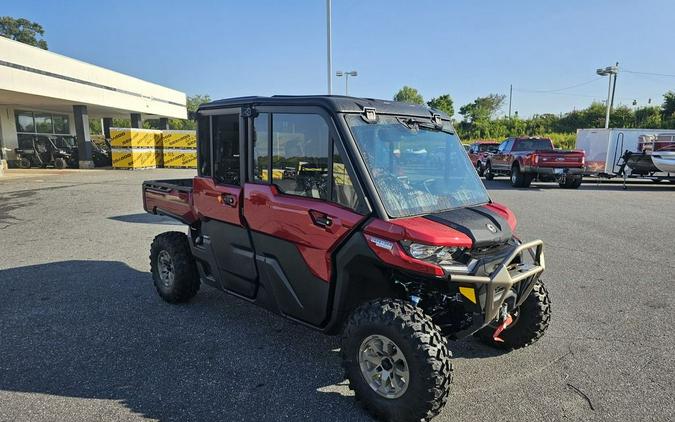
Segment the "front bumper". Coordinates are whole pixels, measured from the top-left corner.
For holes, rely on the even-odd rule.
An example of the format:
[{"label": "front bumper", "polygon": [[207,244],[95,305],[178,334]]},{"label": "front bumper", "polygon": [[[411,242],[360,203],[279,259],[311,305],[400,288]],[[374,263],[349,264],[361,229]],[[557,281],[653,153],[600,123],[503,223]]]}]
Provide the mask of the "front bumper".
[{"label": "front bumper", "polygon": [[[536,240],[518,245],[509,253],[489,276],[451,274],[450,282],[459,283],[459,291],[462,292],[462,286],[469,284],[474,290],[473,300],[480,307],[482,318],[475,322],[471,330],[473,332],[487,325],[498,317],[500,311],[512,288],[517,285],[518,294],[513,308],[520,306],[531,292],[535,284],[545,269],[545,263],[542,240]],[[527,253],[532,261],[524,264],[521,258]]]},{"label": "front bumper", "polygon": [[584,175],[584,168],[564,168],[549,167],[527,166],[523,166],[523,172],[530,173],[534,173],[542,175],[558,176],[569,175]]}]

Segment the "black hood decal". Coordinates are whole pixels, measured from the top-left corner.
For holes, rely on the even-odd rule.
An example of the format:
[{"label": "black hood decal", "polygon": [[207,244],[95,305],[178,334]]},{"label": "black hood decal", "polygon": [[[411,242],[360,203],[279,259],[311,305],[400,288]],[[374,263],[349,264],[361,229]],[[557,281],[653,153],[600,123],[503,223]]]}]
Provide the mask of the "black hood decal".
[{"label": "black hood decal", "polygon": [[459,208],[425,216],[429,220],[440,223],[465,234],[472,239],[474,248],[503,244],[509,241],[513,235],[511,228],[506,220],[499,214],[486,207],[473,207],[471,208]]}]

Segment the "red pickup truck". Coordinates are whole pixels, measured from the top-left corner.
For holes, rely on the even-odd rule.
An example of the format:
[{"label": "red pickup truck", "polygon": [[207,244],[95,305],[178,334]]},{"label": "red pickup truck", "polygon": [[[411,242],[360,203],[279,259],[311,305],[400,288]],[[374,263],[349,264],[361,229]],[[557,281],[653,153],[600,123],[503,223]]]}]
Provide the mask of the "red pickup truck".
[{"label": "red pickup truck", "polygon": [[534,178],[542,181],[557,181],[560,187],[565,188],[576,189],[581,185],[585,162],[585,152],[578,150],[571,151],[554,149],[552,139],[537,137],[510,137],[501,143],[497,151],[486,158],[484,174],[487,180],[491,180],[497,175],[506,175],[510,177],[512,187],[528,187]]},{"label": "red pickup truck", "polygon": [[469,157],[471,161],[475,166],[479,176],[484,176],[485,164],[487,158],[492,152],[496,151],[500,144],[499,142],[491,141],[478,141],[470,145],[468,152]]}]

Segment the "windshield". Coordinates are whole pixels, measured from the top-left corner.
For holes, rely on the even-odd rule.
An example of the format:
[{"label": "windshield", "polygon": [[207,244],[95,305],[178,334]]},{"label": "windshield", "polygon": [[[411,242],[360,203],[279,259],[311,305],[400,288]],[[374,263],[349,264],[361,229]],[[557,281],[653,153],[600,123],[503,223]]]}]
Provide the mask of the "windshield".
[{"label": "windshield", "polygon": [[60,148],[74,148],[76,143],[75,138],[73,137],[58,136],[53,138],[55,145]]},{"label": "windshield", "polygon": [[380,116],[377,123],[367,123],[358,115],[349,115],[347,120],[370,175],[387,212],[390,217],[401,217],[438,212],[453,208],[477,205],[487,203],[489,199],[487,192],[471,163],[459,139],[455,134],[433,128],[429,121],[419,125],[412,124],[404,119],[388,116]]}]

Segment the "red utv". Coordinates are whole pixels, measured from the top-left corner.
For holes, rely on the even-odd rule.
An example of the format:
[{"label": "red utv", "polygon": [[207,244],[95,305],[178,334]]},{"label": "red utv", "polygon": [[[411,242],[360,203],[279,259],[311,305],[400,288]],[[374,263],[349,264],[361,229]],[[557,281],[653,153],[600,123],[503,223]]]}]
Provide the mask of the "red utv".
[{"label": "red utv", "polygon": [[144,207],[148,212],[172,216],[188,225],[187,233],[169,232],[156,237],[151,247],[151,270],[156,290],[164,300],[174,303],[190,300],[204,283],[272,311],[309,328],[342,336],[341,352],[346,375],[358,401],[378,417],[394,421],[432,419],[447,402],[452,372],[451,353],[445,338],[455,339],[474,334],[492,346],[508,349],[525,347],[541,337],[549,324],[550,306],[547,291],[539,278],[544,270],[543,241],[522,242],[515,236],[516,218],[508,208],[491,200],[450,123],[450,117],[425,107],[388,101],[334,96],[276,96],[233,98],[202,105],[198,112],[198,176],[193,179],[149,181],[143,184]]}]

